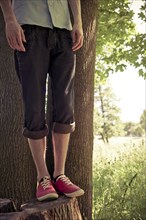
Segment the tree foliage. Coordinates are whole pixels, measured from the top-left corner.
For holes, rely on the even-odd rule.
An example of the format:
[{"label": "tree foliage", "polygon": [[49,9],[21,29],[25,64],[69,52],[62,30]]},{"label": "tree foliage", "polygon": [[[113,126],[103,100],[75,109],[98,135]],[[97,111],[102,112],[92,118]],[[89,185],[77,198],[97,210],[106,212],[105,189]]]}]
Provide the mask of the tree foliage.
[{"label": "tree foliage", "polygon": [[[134,12],[130,8],[131,4],[129,0],[123,0],[119,1],[115,0],[101,0],[99,7],[99,12],[97,40],[96,53],[97,54],[96,59],[96,83],[107,78],[110,73],[120,71],[124,71],[128,63],[139,69],[139,75],[140,75],[146,78],[145,67],[146,69],[146,34],[137,33],[135,29],[135,25],[133,21]],[[144,21],[146,20],[145,15],[146,4],[144,0],[140,9],[139,18]]]}]

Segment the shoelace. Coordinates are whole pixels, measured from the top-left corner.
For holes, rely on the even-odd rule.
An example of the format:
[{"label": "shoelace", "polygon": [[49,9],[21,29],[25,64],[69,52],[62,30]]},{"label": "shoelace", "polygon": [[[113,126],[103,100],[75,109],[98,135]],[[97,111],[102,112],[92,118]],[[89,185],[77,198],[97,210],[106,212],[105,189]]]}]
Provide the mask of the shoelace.
[{"label": "shoelace", "polygon": [[69,178],[64,175],[61,176],[57,179],[61,179],[65,184],[69,185],[73,185],[73,184],[70,180]]},{"label": "shoelace", "polygon": [[48,178],[44,177],[43,181],[39,183],[42,185],[43,189],[49,188],[49,187],[51,184],[51,180]]}]

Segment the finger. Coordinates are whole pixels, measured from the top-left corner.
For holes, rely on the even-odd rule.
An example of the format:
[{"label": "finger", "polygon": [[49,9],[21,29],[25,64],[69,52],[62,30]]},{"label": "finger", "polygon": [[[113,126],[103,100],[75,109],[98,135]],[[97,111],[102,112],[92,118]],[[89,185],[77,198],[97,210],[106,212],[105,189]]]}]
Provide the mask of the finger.
[{"label": "finger", "polygon": [[73,48],[76,48],[80,42],[80,37],[76,35],[76,37],[75,41],[73,45]]},{"label": "finger", "polygon": [[74,46],[73,51],[75,51],[79,49],[83,46],[83,40],[81,40],[79,44],[75,47]]},{"label": "finger", "polygon": [[74,51],[80,48],[83,44],[82,36],[79,36],[79,37],[75,43],[72,48],[73,50]]},{"label": "finger", "polygon": [[24,48],[23,41],[21,35],[21,33],[17,38],[17,44],[19,47],[21,51],[25,51],[25,46]]},{"label": "finger", "polygon": [[11,37],[7,38],[9,44],[12,49],[16,49],[19,50],[19,46],[18,48],[17,45],[13,39],[14,38],[9,38]]},{"label": "finger", "polygon": [[12,48],[18,50],[18,51],[22,51],[22,50],[17,41],[17,39],[13,38],[11,38],[11,42]]},{"label": "finger", "polygon": [[10,35],[7,35],[7,39],[9,44],[12,49],[21,50],[21,49],[18,44],[16,38],[17,37],[12,34],[8,34]]},{"label": "finger", "polygon": [[25,34],[24,33],[23,28],[21,31],[21,37],[23,42],[26,42]]},{"label": "finger", "polygon": [[73,49],[73,51],[76,51],[81,48],[81,47],[80,43],[78,46]]}]

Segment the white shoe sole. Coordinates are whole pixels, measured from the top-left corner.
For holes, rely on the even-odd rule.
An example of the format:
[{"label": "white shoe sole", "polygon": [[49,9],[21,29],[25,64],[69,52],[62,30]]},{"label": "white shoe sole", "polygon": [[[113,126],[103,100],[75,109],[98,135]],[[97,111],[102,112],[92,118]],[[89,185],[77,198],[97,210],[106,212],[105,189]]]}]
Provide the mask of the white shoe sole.
[{"label": "white shoe sole", "polygon": [[37,200],[41,201],[48,200],[53,200],[58,198],[59,197],[58,194],[54,193],[55,194],[51,193],[53,194],[48,194],[41,197],[37,197]]},{"label": "white shoe sole", "polygon": [[64,193],[64,195],[66,195],[68,197],[75,197],[82,196],[84,194],[84,190],[81,189],[72,193]]}]

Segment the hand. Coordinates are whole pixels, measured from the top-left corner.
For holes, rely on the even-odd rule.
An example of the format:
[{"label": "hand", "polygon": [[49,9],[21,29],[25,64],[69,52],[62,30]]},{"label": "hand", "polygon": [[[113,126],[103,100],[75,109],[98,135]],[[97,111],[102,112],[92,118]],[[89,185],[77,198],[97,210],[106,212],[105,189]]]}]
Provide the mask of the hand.
[{"label": "hand", "polygon": [[82,25],[80,24],[74,24],[73,26],[72,33],[73,45],[72,49],[74,50],[72,51],[75,51],[79,49],[83,46],[83,32]]},{"label": "hand", "polygon": [[23,29],[21,27],[18,23],[18,22],[14,20],[15,21],[7,21],[6,24],[6,34],[7,40],[9,44],[9,46],[13,49],[15,49],[19,51],[25,51],[25,46],[24,48],[23,42],[27,42],[26,41]]}]

